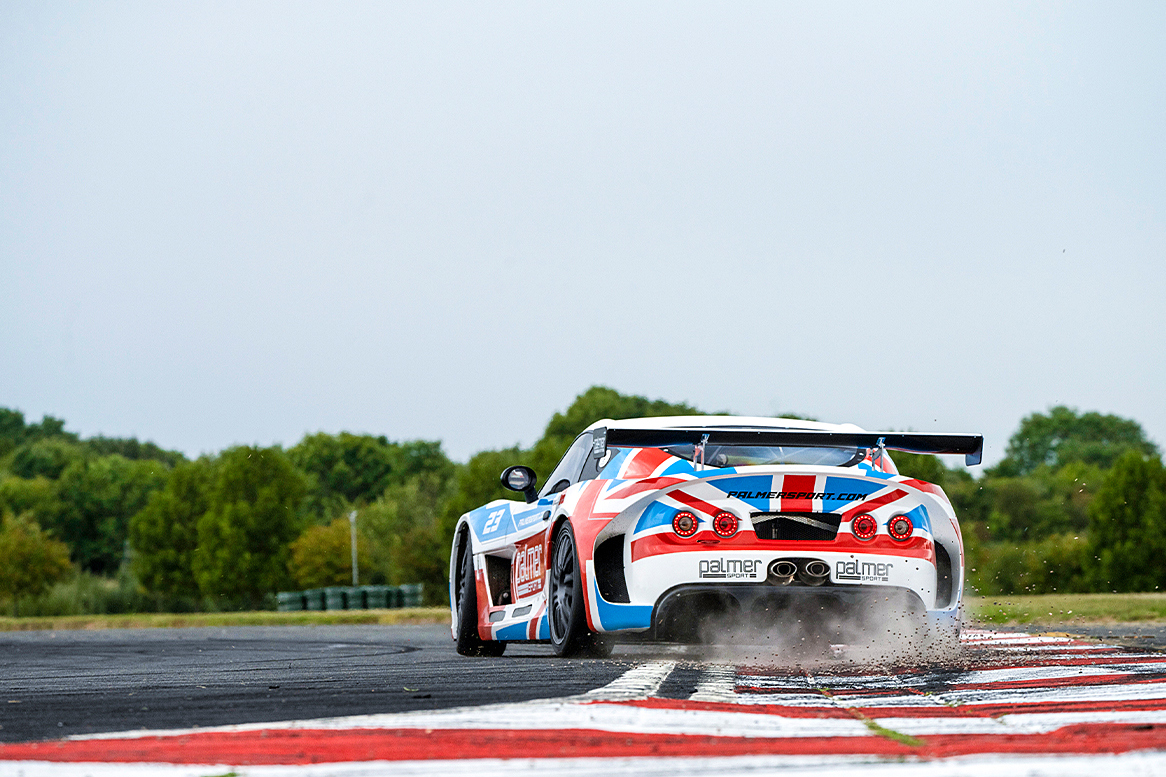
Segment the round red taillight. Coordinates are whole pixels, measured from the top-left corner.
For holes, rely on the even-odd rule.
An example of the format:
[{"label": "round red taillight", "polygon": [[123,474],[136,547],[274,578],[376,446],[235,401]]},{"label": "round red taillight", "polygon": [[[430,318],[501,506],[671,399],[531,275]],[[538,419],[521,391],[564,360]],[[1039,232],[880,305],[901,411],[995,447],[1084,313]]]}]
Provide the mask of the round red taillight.
[{"label": "round red taillight", "polygon": [[876,536],[878,527],[877,521],[870,514],[861,514],[853,519],[852,524],[852,533],[858,538],[864,540],[870,540]]},{"label": "round red taillight", "polygon": [[900,515],[891,519],[888,525],[888,531],[892,538],[898,541],[905,541],[911,537],[913,530],[913,525],[911,519],[904,515]]},{"label": "round red taillight", "polygon": [[698,524],[696,517],[690,512],[685,511],[677,513],[672,522],[674,532],[681,537],[691,537],[696,533]]},{"label": "round red taillight", "polygon": [[738,519],[734,514],[723,511],[715,515],[713,521],[713,528],[715,533],[719,536],[725,538],[733,536],[738,530],[739,524]]}]

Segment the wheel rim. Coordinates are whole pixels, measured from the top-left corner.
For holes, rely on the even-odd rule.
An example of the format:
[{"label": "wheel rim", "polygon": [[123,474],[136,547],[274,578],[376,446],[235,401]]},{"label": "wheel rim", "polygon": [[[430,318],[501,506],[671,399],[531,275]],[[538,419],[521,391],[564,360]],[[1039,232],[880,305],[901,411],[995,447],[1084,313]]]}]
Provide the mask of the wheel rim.
[{"label": "wheel rim", "polygon": [[460,615],[462,605],[464,598],[464,582],[466,575],[466,560],[467,550],[463,545],[459,558],[459,562],[456,569],[455,586],[454,585],[455,597],[455,608]]},{"label": "wheel rim", "polygon": [[554,569],[552,577],[552,623],[556,639],[560,641],[565,638],[570,622],[574,600],[575,570],[575,560],[569,536],[564,533],[556,547],[554,559]]}]

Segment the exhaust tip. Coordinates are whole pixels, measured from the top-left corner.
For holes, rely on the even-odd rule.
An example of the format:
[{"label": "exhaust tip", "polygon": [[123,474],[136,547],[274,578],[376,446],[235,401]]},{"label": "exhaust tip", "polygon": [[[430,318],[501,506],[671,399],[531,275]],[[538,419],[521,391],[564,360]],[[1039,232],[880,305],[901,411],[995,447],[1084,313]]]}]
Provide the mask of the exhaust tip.
[{"label": "exhaust tip", "polygon": [[812,560],[804,563],[799,571],[799,580],[807,585],[814,586],[819,586],[825,583],[829,576],[829,566],[824,562],[820,560]]},{"label": "exhaust tip", "polygon": [[786,560],[778,560],[771,563],[769,570],[769,576],[771,581],[782,585],[786,585],[792,581],[797,572],[797,567],[793,562]]}]

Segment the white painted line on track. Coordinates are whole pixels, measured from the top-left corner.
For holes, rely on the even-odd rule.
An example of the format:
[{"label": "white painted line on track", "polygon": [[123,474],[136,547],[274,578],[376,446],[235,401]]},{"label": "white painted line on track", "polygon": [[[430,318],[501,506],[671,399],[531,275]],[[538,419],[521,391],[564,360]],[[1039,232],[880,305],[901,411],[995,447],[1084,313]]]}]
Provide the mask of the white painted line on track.
[{"label": "white painted line on track", "polygon": [[[1060,661],[1064,660],[1087,661],[1095,660],[1106,657],[1104,656],[1083,655],[1075,653],[1057,653],[1051,652],[1040,657],[1042,661]],[[1162,653],[1132,653],[1122,653],[1121,656],[1131,661],[1136,661],[1144,659],[1161,659]],[[1111,650],[1106,652],[1114,652]]]},{"label": "white painted line on track", "polygon": [[[818,736],[871,736],[870,731],[859,720],[848,718],[787,717],[749,712],[749,706],[768,704],[801,708],[942,707],[951,704],[1003,704],[1023,702],[1120,701],[1166,698],[1166,684],[1152,684],[953,691],[928,695],[905,693],[890,695],[836,692],[827,698],[814,686],[843,685],[850,688],[902,688],[904,680],[893,676],[846,678],[809,676],[780,678],[785,687],[798,686],[804,693],[735,693],[738,676],[734,666],[708,666],[691,700],[738,704],[741,711],[682,710],[604,703],[645,699],[655,694],[677,664],[672,661],[660,661],[633,667],[610,684],[573,698],[485,706],[166,731],[139,731],[74,737],[78,739],[130,738],[229,731],[308,729],[494,729],[519,730],[582,729],[629,733],[711,735],[771,738]],[[1095,722],[1166,723],[1166,711],[1014,714],[997,719],[971,717],[879,717],[880,726],[911,735],[954,733],[1044,733],[1070,724]],[[1035,670],[1000,670],[1014,674],[984,676],[1030,678]],[[764,678],[744,676],[739,679],[752,683]],[[1076,672],[1090,667],[1058,667]]]},{"label": "white painted line on track", "polygon": [[808,708],[837,706],[851,708],[898,706],[938,706],[1034,704],[1096,702],[1151,701],[1166,700],[1166,684],[1119,684],[1096,686],[1075,686],[1052,688],[1019,688],[936,692],[928,696],[913,694],[890,695],[833,693],[830,699],[820,695],[806,693],[802,694],[762,693],[738,694],[737,703],[743,706],[758,705],[770,705]]},{"label": "white painted line on track", "polygon": [[1044,681],[1080,677],[1097,677],[1134,674],[1166,673],[1166,661],[1121,664],[1113,663],[1086,665],[1060,665],[1033,667],[1024,667],[978,670],[952,677],[948,682],[953,685],[973,685],[993,683]]},{"label": "white painted line on track", "polygon": [[1042,644],[1011,646],[1007,645],[997,646],[986,642],[981,644],[977,647],[990,647],[1005,653],[1024,654],[1058,651],[1068,651],[1079,657],[1099,653],[1110,652],[1119,646],[1107,644],[1074,645],[1066,644]]},{"label": "white painted line on track", "polygon": [[517,774],[552,774],[558,777],[591,777],[599,773],[611,777],[754,777],[779,774],[785,777],[854,777],[857,771],[877,777],[1095,777],[1100,773],[1132,777],[1158,777],[1166,772],[1166,753],[1138,752],[1118,755],[1075,756],[978,756],[906,762],[896,758],[880,759],[867,756],[770,756],[635,758],[494,759],[338,763],[288,766],[179,766],[164,764],[77,764],[34,762],[0,762],[0,777],[208,777],[232,771],[240,777],[459,777],[512,777]]},{"label": "white painted line on track", "polygon": [[609,684],[580,695],[555,699],[538,699],[525,702],[450,708],[433,711],[390,713],[232,725],[213,727],[113,732],[66,737],[78,740],[101,739],[123,739],[197,734],[211,732],[239,732],[263,730],[324,729],[445,728],[468,728],[477,727],[495,729],[548,728],[537,723],[546,716],[556,719],[571,719],[574,724],[594,719],[595,713],[576,714],[579,710],[598,709],[595,704],[582,705],[578,702],[633,701],[654,695],[676,666],[676,661],[659,661],[634,667]]},{"label": "white painted line on track", "polygon": [[645,707],[618,703],[566,701],[545,701],[537,704],[527,703],[471,708],[304,720],[163,732],[138,731],[75,737],[70,739],[123,739],[218,732],[297,730],[412,729],[439,730],[544,730],[577,729],[623,733],[768,738],[840,736],[872,736],[870,730],[856,718],[785,717],[752,712],[692,710]]},{"label": "white painted line on track", "polygon": [[609,701],[643,699],[655,694],[676,666],[676,661],[658,661],[635,667],[607,685],[583,694],[583,698]]},{"label": "white painted line on track", "polygon": [[871,736],[870,730],[856,718],[787,717],[746,712],[657,708],[599,702],[590,704],[516,705],[508,709],[466,710],[451,714],[434,713],[405,713],[400,717],[385,721],[384,728],[465,729],[487,728],[514,730],[581,729],[624,733],[767,738],[845,736]]},{"label": "white painted line on track", "polygon": [[689,700],[705,702],[735,703],[737,699],[736,689],[737,679],[736,667],[728,665],[712,665],[704,668],[702,676]]},{"label": "white painted line on track", "polygon": [[1081,644],[1082,640],[1072,637],[1064,636],[1038,635],[1020,632],[966,630],[961,636],[961,643],[968,645],[979,645],[988,644],[995,646],[1010,644],[1049,644],[1053,643],[1066,644]]},{"label": "white painted line on track", "polygon": [[900,733],[912,736],[1002,734],[1047,734],[1067,726],[1081,724],[1134,724],[1157,725],[1166,724],[1166,711],[1134,711],[1126,712],[1114,712],[1008,714],[998,718],[984,717],[908,718],[879,717],[875,719],[878,724]]},{"label": "white painted line on track", "polygon": [[[1033,682],[1082,677],[1098,677],[1145,673],[1166,672],[1166,662],[1088,665],[1062,665],[1002,668],[953,673],[945,681],[951,685],[969,686],[998,683]],[[822,676],[742,676],[740,684],[761,691],[781,692],[787,690],[804,691],[811,688],[824,688],[831,691],[851,689],[872,690],[901,689],[933,683],[933,674],[905,674],[904,675]]]},{"label": "white painted line on track", "polygon": [[[850,692],[837,688],[830,688],[826,678],[780,678],[781,685],[774,688],[759,688],[755,678],[748,678],[749,686],[759,690],[737,694],[735,701],[743,706],[756,705],[772,705],[796,707],[846,707],[998,705],[1091,702],[1151,701],[1166,699],[1166,683],[1151,682],[1117,683],[1094,685],[1070,685],[1057,687],[969,688],[934,692],[926,696],[909,692],[891,695],[876,692],[896,689],[893,683],[881,683],[876,676],[866,688],[874,693]],[[829,699],[812,691],[818,682],[832,692]],[[905,682],[899,685],[900,690],[907,691],[913,683]],[[1064,678],[1078,676],[1075,667],[1071,673],[1059,675]],[[1138,673],[1132,670],[1112,673],[1118,676]],[[1108,673],[1095,671],[1096,676],[1103,677]],[[848,685],[854,687],[853,678],[847,678]],[[1054,675],[1035,679],[1057,679]]]},{"label": "white painted line on track", "polygon": [[1161,700],[1166,698],[1166,683],[1137,683],[1094,686],[1072,686],[1046,689],[1030,688],[949,691],[935,694],[939,699],[954,705],[1015,704],[1019,703],[1036,704],[1103,701],[1108,702]]}]

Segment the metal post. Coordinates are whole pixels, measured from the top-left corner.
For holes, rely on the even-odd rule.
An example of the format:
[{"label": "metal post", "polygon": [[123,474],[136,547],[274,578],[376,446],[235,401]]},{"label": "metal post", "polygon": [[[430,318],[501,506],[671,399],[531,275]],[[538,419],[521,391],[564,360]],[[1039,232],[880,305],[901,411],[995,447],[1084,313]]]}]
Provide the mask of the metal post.
[{"label": "metal post", "polygon": [[349,513],[348,517],[350,522],[351,548],[352,578],[352,584],[355,588],[358,584],[357,548],[356,525],[356,520],[357,512],[354,510]]}]

